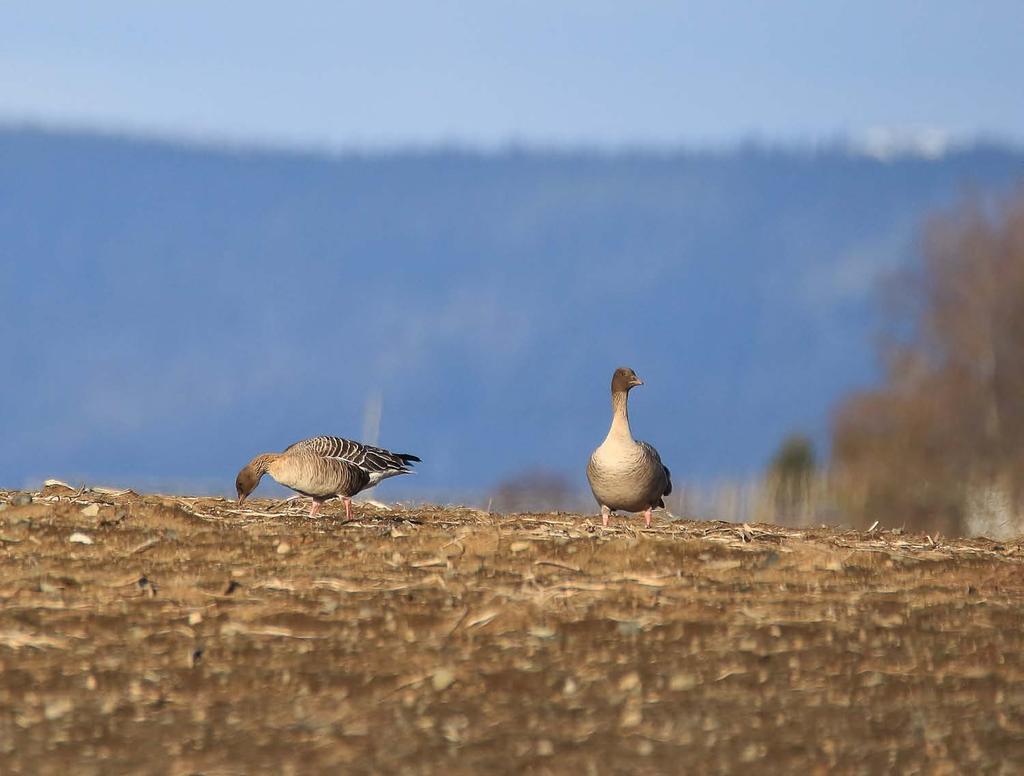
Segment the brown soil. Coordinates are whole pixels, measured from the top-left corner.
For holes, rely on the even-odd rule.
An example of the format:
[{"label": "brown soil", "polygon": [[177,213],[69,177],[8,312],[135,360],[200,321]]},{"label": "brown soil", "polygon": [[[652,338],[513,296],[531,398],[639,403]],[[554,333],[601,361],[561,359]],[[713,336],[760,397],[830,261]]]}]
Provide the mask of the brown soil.
[{"label": "brown soil", "polygon": [[749,768],[755,773],[1009,773],[1024,770],[1024,569],[1020,544],[984,540],[932,541],[928,537],[657,520],[651,531],[635,519],[614,518],[609,530],[578,514],[498,515],[434,506],[390,512],[363,505],[350,523],[330,504],[321,519],[306,519],[300,505],[257,501],[244,511],[227,501],[50,488],[24,505],[24,494],[0,494],[0,772],[32,774],[199,773],[723,773]]}]

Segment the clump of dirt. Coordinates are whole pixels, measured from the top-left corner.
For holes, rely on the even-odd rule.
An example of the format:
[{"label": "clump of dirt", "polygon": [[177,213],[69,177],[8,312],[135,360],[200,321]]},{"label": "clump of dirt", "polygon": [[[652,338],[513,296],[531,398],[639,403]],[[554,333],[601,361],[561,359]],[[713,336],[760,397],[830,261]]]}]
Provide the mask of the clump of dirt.
[{"label": "clump of dirt", "polygon": [[766,525],[660,521],[643,531],[642,520],[619,518],[606,530],[591,517],[569,514],[498,515],[462,508],[379,509],[362,504],[349,522],[330,504],[321,518],[307,518],[302,504],[177,497],[50,486],[40,493],[0,493],[0,772],[31,774],[388,772],[392,773],[725,772],[751,766],[773,772],[979,772],[1024,769],[1024,582],[1021,545],[980,539],[948,541],[891,532],[798,531]]}]

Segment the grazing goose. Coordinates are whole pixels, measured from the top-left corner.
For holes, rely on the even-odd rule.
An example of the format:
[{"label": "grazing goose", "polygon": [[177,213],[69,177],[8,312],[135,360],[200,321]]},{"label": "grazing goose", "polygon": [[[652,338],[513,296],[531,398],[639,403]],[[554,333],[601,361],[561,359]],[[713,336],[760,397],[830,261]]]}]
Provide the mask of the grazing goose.
[{"label": "grazing goose", "polygon": [[611,386],[612,400],[612,422],[606,438],[591,456],[587,469],[587,476],[594,496],[601,508],[603,526],[607,527],[610,511],[644,512],[645,527],[650,527],[652,508],[665,506],[663,497],[671,493],[670,470],[662,464],[659,453],[648,443],[635,441],[631,433],[627,411],[628,393],[633,387],[644,384],[630,368],[618,368],[613,375]]},{"label": "grazing goose", "polygon": [[270,453],[256,456],[238,473],[236,484],[239,505],[256,488],[264,474],[268,473],[277,482],[312,499],[310,515],[317,515],[321,503],[338,496],[344,501],[347,518],[351,518],[351,497],[389,477],[413,473],[408,464],[422,460],[414,455],[393,452],[339,437],[319,436],[296,442],[281,453]]}]

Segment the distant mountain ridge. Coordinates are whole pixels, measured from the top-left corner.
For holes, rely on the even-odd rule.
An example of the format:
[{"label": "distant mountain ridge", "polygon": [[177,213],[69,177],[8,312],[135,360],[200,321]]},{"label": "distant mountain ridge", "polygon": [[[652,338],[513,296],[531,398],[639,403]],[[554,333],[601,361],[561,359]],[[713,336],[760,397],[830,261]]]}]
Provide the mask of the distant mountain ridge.
[{"label": "distant mountain ridge", "polygon": [[4,432],[0,439],[0,486],[22,485],[47,475],[123,482],[230,481],[248,457],[317,433],[360,436],[366,402],[382,396],[381,442],[424,458],[418,477],[385,485],[391,496],[480,492],[512,472],[539,467],[567,473],[583,489],[586,457],[607,430],[609,375],[617,365],[631,365],[648,383],[634,394],[631,410],[635,432],[655,443],[680,482],[748,474],[761,468],[785,433],[801,429],[824,441],[829,408],[845,391],[873,380],[871,291],[877,276],[911,258],[921,218],[966,191],[1007,191],[1024,177],[1024,153],[992,146],[951,151],[941,157],[876,160],[842,151],[796,152],[745,148],[732,153],[466,153],[455,151],[330,155],[210,148],[78,133],[0,128],[0,341],[10,371],[0,385]]}]

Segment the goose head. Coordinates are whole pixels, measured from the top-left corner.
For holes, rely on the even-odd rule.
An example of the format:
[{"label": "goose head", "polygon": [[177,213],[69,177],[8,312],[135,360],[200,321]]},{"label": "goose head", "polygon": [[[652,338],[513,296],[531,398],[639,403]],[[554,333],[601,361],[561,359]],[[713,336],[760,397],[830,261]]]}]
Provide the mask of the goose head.
[{"label": "goose head", "polygon": [[236,478],[236,489],[238,500],[238,504],[242,504],[252,491],[257,487],[262,477],[266,470],[265,465],[261,465],[260,459],[254,459],[241,470]]},{"label": "goose head", "polygon": [[612,393],[626,393],[634,387],[644,384],[642,380],[637,376],[633,369],[626,367],[620,367],[614,372],[611,385]]}]

